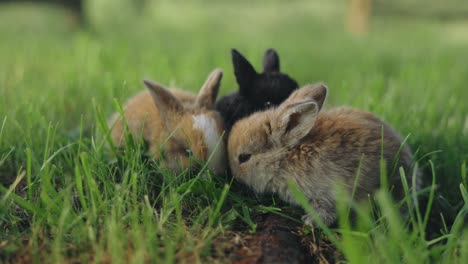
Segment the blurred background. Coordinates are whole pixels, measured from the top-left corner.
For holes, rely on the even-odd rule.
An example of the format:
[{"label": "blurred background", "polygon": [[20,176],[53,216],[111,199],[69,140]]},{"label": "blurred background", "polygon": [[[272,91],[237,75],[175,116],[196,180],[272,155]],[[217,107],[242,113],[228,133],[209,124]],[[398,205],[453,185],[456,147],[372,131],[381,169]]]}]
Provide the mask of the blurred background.
[{"label": "blurred background", "polygon": [[295,0],[287,2],[281,1],[250,1],[242,0],[235,3],[228,1],[202,0],[181,1],[159,0],[0,0],[1,16],[1,32],[11,32],[26,31],[40,33],[44,31],[64,32],[76,30],[91,30],[98,32],[120,29],[124,31],[142,27],[139,23],[152,22],[150,27],[173,26],[195,26],[202,22],[220,26],[230,25],[229,30],[247,30],[246,26],[253,26],[252,22],[261,23],[255,26],[273,25],[285,19],[303,20],[303,16],[309,16],[309,22],[316,24],[328,25],[328,29],[334,29],[341,33],[344,27],[350,32],[357,35],[375,31],[385,25],[389,27],[393,22],[437,24],[445,28],[447,35],[450,39],[466,40],[467,36],[463,32],[467,25],[468,3],[462,0],[448,0],[444,1],[434,0],[328,0],[299,1]]},{"label": "blurred background", "polygon": [[[468,43],[468,2],[463,0],[393,0],[342,0],[284,1],[235,1],[195,0],[189,1],[149,0],[0,0],[0,33],[2,37],[2,48],[18,50],[25,45],[31,48],[35,44],[39,45],[45,40],[50,41],[77,38],[90,44],[93,40],[104,41],[106,49],[112,49],[119,46],[122,51],[138,53],[143,46],[152,45],[155,51],[162,49],[190,56],[209,47],[214,55],[218,50],[223,52],[225,58],[229,60],[229,48],[235,47],[243,51],[255,61],[262,57],[263,48],[272,46],[285,53],[285,64],[313,64],[316,59],[304,56],[304,50],[319,49],[320,53],[325,53],[331,45],[335,57],[347,56],[346,52],[359,48],[367,49],[366,44],[382,51],[397,42],[401,44],[400,54],[411,48],[430,49],[442,43],[461,46]],[[320,74],[303,77],[309,79],[316,76],[322,79],[327,76],[322,74],[319,66],[310,71]],[[114,57],[113,61],[123,61]]]},{"label": "blurred background", "polygon": [[[1,58],[5,61],[18,59],[27,55],[29,63],[38,63],[37,67],[45,69],[50,62],[47,58],[53,56],[57,63],[66,57],[69,62],[61,68],[83,73],[96,70],[97,64],[107,63],[108,69],[115,73],[114,67],[141,66],[143,70],[131,69],[123,79],[130,81],[141,79],[143,75],[183,85],[200,81],[212,67],[224,67],[226,71],[231,70],[229,48],[237,48],[258,67],[264,50],[269,47],[276,48],[280,53],[285,70],[303,82],[336,79],[335,68],[356,67],[356,63],[377,59],[385,74],[394,74],[402,60],[413,58],[421,54],[436,53],[436,49],[459,48],[468,44],[468,2],[463,0],[375,0],[245,1],[194,0],[190,1],[154,0],[0,0],[0,12]],[[357,77],[357,73],[369,70],[363,65],[341,75],[341,80]],[[2,73],[12,71],[11,67],[3,64]],[[233,75],[226,75],[226,82],[231,83]],[[69,58],[75,54],[79,63]],[[198,69],[199,73],[191,75],[193,69]],[[224,86],[223,92],[233,88]],[[41,58],[36,57],[36,53],[43,54]]]}]

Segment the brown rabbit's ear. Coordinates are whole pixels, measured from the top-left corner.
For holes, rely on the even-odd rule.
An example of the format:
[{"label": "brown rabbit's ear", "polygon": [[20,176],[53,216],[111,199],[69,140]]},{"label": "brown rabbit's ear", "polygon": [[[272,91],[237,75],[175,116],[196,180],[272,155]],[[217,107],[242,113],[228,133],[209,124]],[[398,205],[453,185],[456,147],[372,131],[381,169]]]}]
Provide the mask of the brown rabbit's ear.
[{"label": "brown rabbit's ear", "polygon": [[326,85],[322,83],[315,84],[307,85],[297,90],[284,102],[276,110],[277,117],[275,123],[275,130],[278,134],[278,140],[289,145],[293,145],[307,135],[314,125],[319,112],[321,109],[327,96],[328,89]]},{"label": "brown rabbit's ear", "polygon": [[264,72],[268,73],[273,72],[279,72],[280,70],[280,64],[279,57],[276,51],[275,50],[270,48],[265,53],[263,60],[263,68]]},{"label": "brown rabbit's ear", "polygon": [[276,134],[277,140],[288,145],[294,145],[307,135],[313,127],[314,125],[320,109],[316,101],[312,100],[307,100],[284,105],[283,105],[277,109],[277,117],[273,124],[273,134]]},{"label": "brown rabbit's ear", "polygon": [[183,110],[183,106],[179,100],[169,91],[162,86],[162,85],[152,81],[148,80],[144,80],[144,85],[148,88],[151,95],[162,117],[164,118],[171,112],[180,112]]},{"label": "brown rabbit's ear", "polygon": [[212,109],[214,106],[219,89],[221,80],[223,75],[221,69],[214,69],[210,74],[200,90],[197,97],[196,102],[197,106],[202,107],[204,107],[208,109]]},{"label": "brown rabbit's ear", "polygon": [[289,98],[283,103],[286,104],[291,104],[295,102],[304,101],[310,100],[315,101],[318,106],[318,110],[321,110],[326,99],[328,92],[328,88],[325,84],[321,82],[321,83],[310,84],[303,87],[297,90],[289,96]]}]

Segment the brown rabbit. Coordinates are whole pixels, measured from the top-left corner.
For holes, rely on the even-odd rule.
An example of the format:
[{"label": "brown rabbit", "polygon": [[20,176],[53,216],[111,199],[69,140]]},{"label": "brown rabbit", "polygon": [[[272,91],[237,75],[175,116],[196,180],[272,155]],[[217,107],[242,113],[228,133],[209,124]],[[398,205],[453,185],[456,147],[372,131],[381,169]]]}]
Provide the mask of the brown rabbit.
[{"label": "brown rabbit", "polygon": [[183,90],[176,88],[170,88],[169,91],[186,107],[197,107],[197,95],[191,92]]},{"label": "brown rabbit", "polygon": [[[127,101],[124,107],[124,116],[130,133],[136,138],[141,138],[149,145],[149,154],[156,160],[160,160],[160,167],[165,168],[177,173],[187,168],[197,169],[197,165],[191,162],[192,157],[201,162],[208,163],[208,167],[217,174],[225,172],[227,164],[225,145],[222,137],[224,129],[222,120],[218,112],[214,111],[214,105],[222,76],[222,70],[216,69],[209,76],[197,96],[178,90],[169,91],[161,85],[148,80],[143,81],[148,90],[139,93]],[[110,119],[109,124],[112,130],[111,135],[115,146],[123,146],[125,142],[125,124],[119,113],[115,113]]]},{"label": "brown rabbit", "polygon": [[[320,112],[327,95],[327,88],[323,83],[306,86],[294,92],[287,100],[277,107],[251,115],[235,124],[229,136],[228,148],[230,167],[235,178],[251,187],[258,193],[267,192],[276,193],[284,200],[293,204],[298,204],[288,187],[288,180],[294,181],[309,200],[318,217],[328,226],[336,220],[334,184],[338,183],[351,193],[355,185],[355,200],[364,199],[370,194],[374,193],[380,185],[380,159],[383,158],[387,164],[390,182],[395,185],[395,194],[402,199],[404,194],[401,185],[401,180],[398,173],[391,174],[394,160],[398,167],[402,166],[409,176],[412,154],[407,145],[402,146],[402,141],[399,135],[390,127],[371,113],[346,107]],[[302,218],[306,224],[313,224],[312,217],[307,215]],[[357,183],[355,181],[359,171],[359,177]],[[382,129],[383,133],[383,150],[382,147]]]}]

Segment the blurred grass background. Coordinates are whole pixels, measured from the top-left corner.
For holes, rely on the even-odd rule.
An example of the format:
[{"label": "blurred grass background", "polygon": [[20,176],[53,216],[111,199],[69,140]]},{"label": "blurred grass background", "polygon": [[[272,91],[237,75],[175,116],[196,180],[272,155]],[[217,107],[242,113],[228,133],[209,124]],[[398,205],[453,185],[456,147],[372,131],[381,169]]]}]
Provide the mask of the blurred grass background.
[{"label": "blurred grass background", "polygon": [[[126,1],[96,0],[84,2],[84,20],[80,22],[75,13],[56,4],[21,2],[0,3],[0,183],[7,187],[26,166],[28,151],[39,165],[42,158],[66,145],[78,141],[81,122],[88,137],[94,140],[97,130],[94,107],[99,106],[107,116],[115,111],[114,98],[121,102],[143,88],[141,81],[145,77],[170,85],[197,91],[209,72],[217,66],[225,70],[220,94],[226,94],[236,89],[229,49],[237,47],[260,71],[262,55],[267,48],[274,48],[279,52],[282,70],[298,80],[301,85],[322,80],[330,86],[330,94],[326,107],[350,105],[374,112],[392,125],[404,136],[410,135],[409,142],[426,174],[425,182],[429,184],[431,176],[427,161],[435,163],[439,199],[436,205],[443,213],[454,216],[463,203],[457,187],[462,181],[466,186],[466,171],[463,164],[468,158],[468,106],[466,102],[468,78],[468,5],[466,1],[457,0],[443,1],[373,1],[368,31],[357,36],[347,31],[349,1],[344,0],[290,1]],[[73,153],[66,153],[55,158],[52,163],[59,168],[54,177],[66,177],[74,171]],[[3,225],[11,228],[16,224],[3,217]],[[50,139],[50,130],[56,131]]]}]

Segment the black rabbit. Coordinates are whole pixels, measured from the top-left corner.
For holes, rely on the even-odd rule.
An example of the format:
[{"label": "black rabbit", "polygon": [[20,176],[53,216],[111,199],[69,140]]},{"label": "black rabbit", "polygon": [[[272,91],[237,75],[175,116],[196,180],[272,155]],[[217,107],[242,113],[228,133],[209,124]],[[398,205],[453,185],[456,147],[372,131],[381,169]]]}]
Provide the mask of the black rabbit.
[{"label": "black rabbit", "polygon": [[298,88],[297,82],[285,74],[280,72],[280,64],[277,52],[273,49],[268,49],[265,53],[263,60],[263,73],[257,73],[254,68],[236,49],[232,49],[231,52],[235,75],[240,90],[224,97],[217,101],[216,108],[221,114],[224,120],[226,132],[229,132],[233,124],[239,120],[257,111],[263,110],[272,106],[278,105],[286,99],[292,92]]}]

